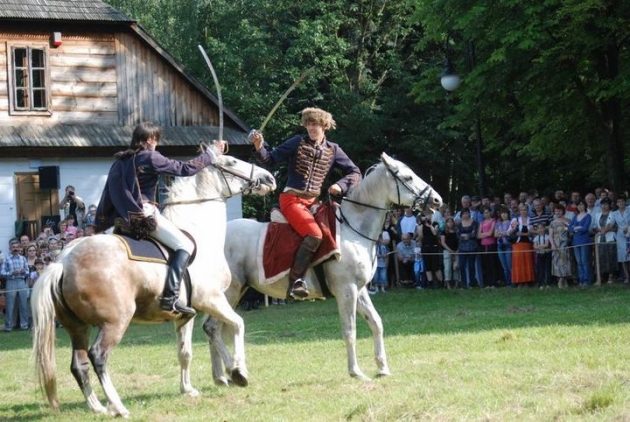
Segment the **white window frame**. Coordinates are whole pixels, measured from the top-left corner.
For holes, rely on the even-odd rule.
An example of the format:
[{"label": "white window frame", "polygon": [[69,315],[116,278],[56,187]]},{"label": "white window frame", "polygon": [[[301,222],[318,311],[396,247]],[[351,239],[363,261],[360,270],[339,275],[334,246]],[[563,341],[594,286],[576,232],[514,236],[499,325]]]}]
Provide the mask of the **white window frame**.
[{"label": "white window frame", "polygon": [[[6,51],[8,68],[9,114],[14,115],[52,116],[51,97],[51,89],[50,68],[48,43],[28,43],[20,42],[18,43],[8,43]],[[15,78],[15,66],[14,51],[17,49],[26,49],[28,57],[28,70],[29,82],[28,89],[30,98],[33,99],[33,87],[30,81],[33,69],[31,65],[32,49],[43,50],[44,60],[44,75],[45,107],[39,108],[35,108],[31,106],[28,108],[18,108],[16,103],[17,101],[17,88]]]}]

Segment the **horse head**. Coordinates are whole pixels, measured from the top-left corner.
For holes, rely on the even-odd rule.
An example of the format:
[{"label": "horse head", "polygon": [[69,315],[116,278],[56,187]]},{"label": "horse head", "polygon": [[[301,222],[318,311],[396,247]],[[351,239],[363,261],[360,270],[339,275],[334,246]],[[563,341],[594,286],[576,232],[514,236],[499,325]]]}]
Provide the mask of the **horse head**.
[{"label": "horse head", "polygon": [[240,160],[224,153],[225,143],[215,141],[211,144],[204,147],[209,148],[213,148],[217,157],[213,165],[208,167],[208,170],[217,174],[222,186],[222,196],[229,197],[241,193],[247,194],[264,195],[268,194],[276,189],[276,181],[272,174],[268,171],[251,163]]},{"label": "horse head", "polygon": [[381,156],[381,161],[385,167],[394,185],[390,190],[391,196],[391,202],[401,205],[416,207],[433,211],[442,206],[442,198],[433,188],[418,176],[405,164],[388,156],[384,151]]}]

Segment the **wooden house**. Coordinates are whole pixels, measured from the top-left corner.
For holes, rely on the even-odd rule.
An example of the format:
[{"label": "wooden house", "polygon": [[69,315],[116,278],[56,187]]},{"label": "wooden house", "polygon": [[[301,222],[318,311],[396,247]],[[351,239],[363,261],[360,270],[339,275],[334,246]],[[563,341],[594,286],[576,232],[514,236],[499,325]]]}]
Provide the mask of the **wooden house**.
[{"label": "wooden house", "polygon": [[[39,231],[42,219],[59,214],[58,203],[66,185],[72,185],[88,205],[97,203],[114,153],[128,145],[134,126],[141,121],[153,121],[164,128],[160,150],[168,156],[187,158],[194,154],[201,141],[215,139],[218,134],[218,107],[216,97],[187,71],[132,19],[100,0],[0,0],[0,250],[6,250],[8,240],[15,235],[15,221],[26,222],[26,231],[31,235]],[[248,126],[230,110],[226,108],[224,136],[234,151],[246,146]],[[228,204],[228,213],[231,218],[240,215],[241,204],[239,198]]]}]

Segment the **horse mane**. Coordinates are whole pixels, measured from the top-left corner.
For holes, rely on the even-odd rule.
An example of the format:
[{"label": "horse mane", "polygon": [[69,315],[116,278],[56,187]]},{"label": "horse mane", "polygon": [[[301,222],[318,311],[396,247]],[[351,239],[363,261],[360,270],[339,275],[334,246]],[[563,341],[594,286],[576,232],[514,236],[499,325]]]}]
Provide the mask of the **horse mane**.
[{"label": "horse mane", "polygon": [[349,193],[348,197],[352,200],[363,203],[369,203],[374,196],[374,191],[379,188],[377,186],[381,181],[385,167],[383,163],[380,162],[373,165],[366,170],[363,178],[359,184]]}]

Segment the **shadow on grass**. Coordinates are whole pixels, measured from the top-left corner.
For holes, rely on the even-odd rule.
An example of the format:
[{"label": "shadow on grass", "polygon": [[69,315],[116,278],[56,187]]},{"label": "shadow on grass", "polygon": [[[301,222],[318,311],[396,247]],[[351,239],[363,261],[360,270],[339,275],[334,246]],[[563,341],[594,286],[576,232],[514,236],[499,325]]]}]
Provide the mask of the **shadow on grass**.
[{"label": "shadow on grass", "polygon": [[[490,329],[511,329],[557,325],[579,325],[583,326],[630,323],[630,289],[625,285],[613,285],[600,288],[560,290],[556,288],[541,290],[532,288],[512,289],[508,288],[459,290],[426,290],[396,289],[372,297],[375,306],[382,318],[387,336],[400,335],[436,334],[483,331]],[[336,301],[330,299],[325,301],[294,303],[244,312],[239,310],[246,323],[246,342],[252,344],[289,343],[340,339],[340,327]],[[172,323],[154,325],[131,325],[119,347],[146,345],[175,344],[176,339]],[[29,332],[0,333],[1,343],[0,350],[10,350],[31,348],[31,337]],[[197,317],[193,340],[196,343],[207,343],[201,325],[204,318]],[[357,338],[364,338],[372,336],[367,325],[357,317]],[[57,331],[57,346],[69,347],[69,340],[65,331],[61,327]]]},{"label": "shadow on grass", "polygon": [[[58,410],[53,410],[47,403],[43,397],[41,402],[8,405],[3,407],[3,414],[11,413],[20,416],[3,416],[1,421],[25,421],[40,420],[55,417],[64,418],[81,417],[87,415],[92,415],[96,418],[98,415],[90,411],[85,401],[61,402]],[[127,394],[121,397],[123,403],[128,409],[137,408],[151,408],[166,400],[181,400],[182,394],[173,389],[173,391],[163,392]],[[225,395],[226,388],[219,388],[213,385],[199,385],[203,398],[213,398]],[[103,393],[99,389],[98,393],[103,405],[108,406]]]},{"label": "shadow on grass", "polygon": [[3,407],[9,413],[14,413],[20,416],[3,416],[2,421],[27,421],[39,420],[56,416],[62,417],[61,416],[70,412],[86,410],[88,406],[83,402],[76,401],[74,402],[61,403],[59,410],[55,411],[46,403],[42,401],[41,403],[16,404]]}]

